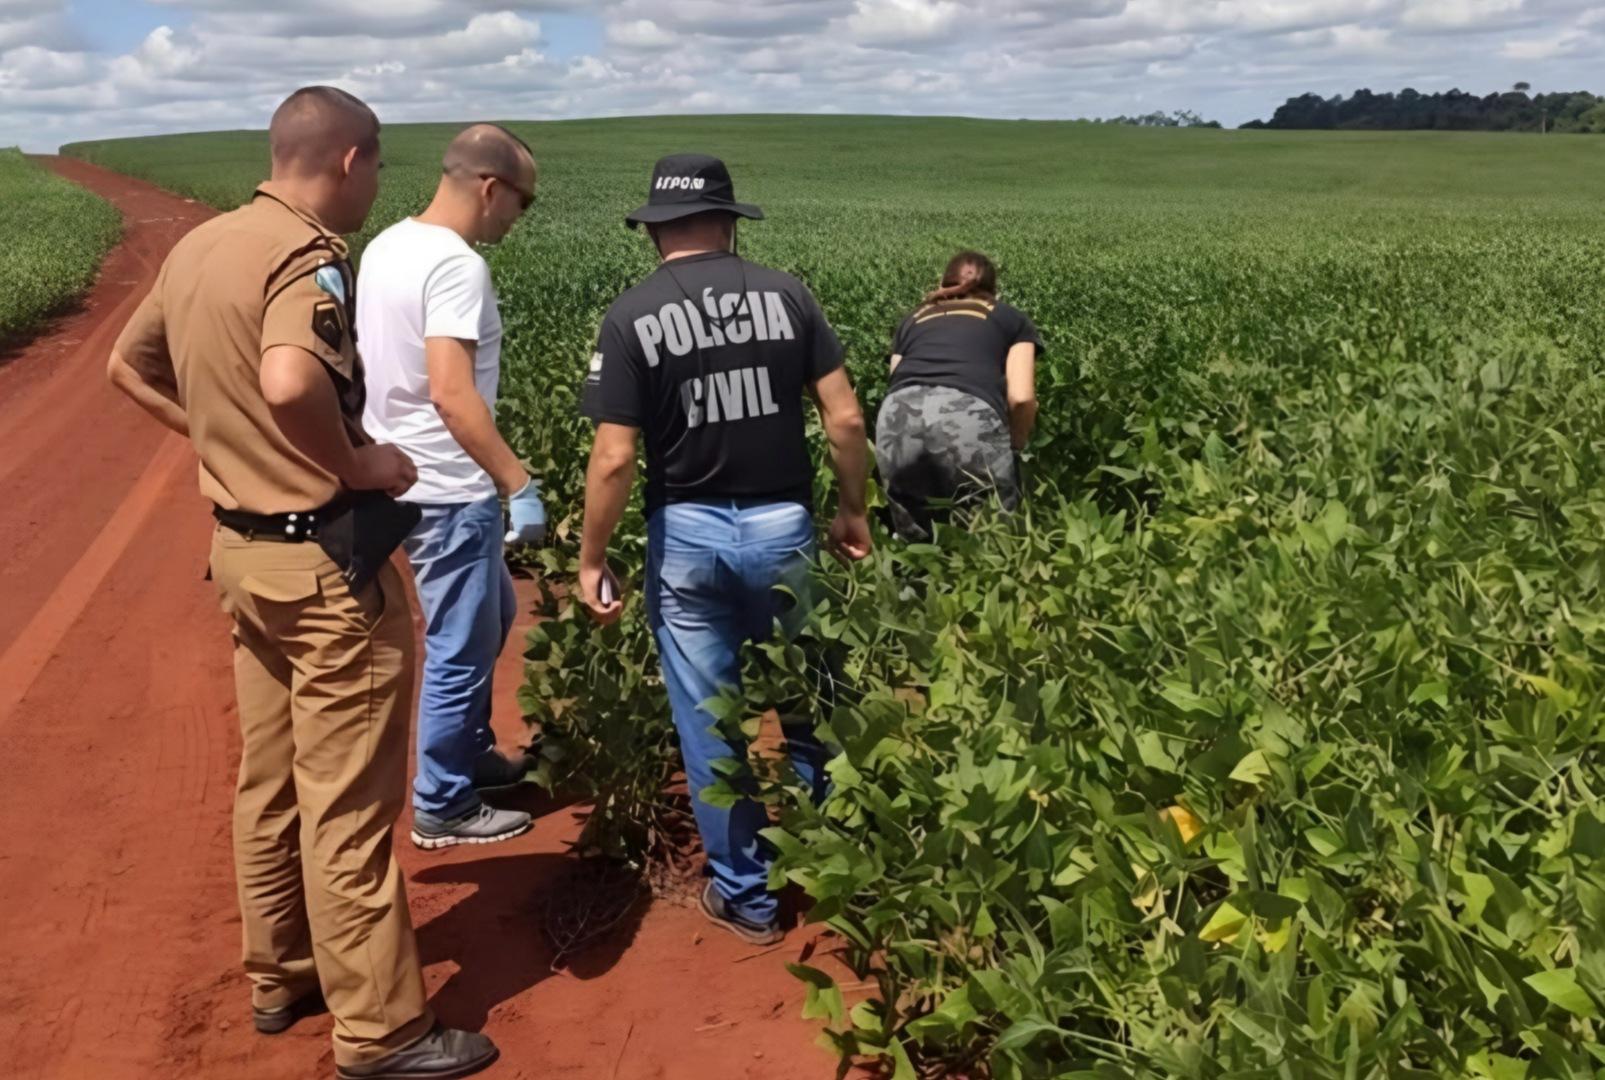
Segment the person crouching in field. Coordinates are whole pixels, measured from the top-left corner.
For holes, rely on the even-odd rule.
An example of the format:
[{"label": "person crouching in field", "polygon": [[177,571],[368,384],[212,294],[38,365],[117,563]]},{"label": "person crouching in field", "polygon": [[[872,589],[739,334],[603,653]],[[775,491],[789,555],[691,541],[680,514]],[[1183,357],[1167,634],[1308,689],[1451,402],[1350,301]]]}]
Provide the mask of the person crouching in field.
[{"label": "person crouching in field", "polygon": [[1014,455],[1025,446],[1036,419],[1035,362],[1043,344],[1029,317],[998,299],[995,267],[985,255],[965,250],[949,261],[940,285],[900,324],[893,341],[889,390],[878,415],[875,440],[878,466],[896,532],[907,540],[929,539],[934,516],[931,501],[972,502],[996,494],[1004,509],[1013,510],[1021,497]]},{"label": "person crouching in field", "polygon": [[420,507],[422,518],[405,543],[425,621],[425,659],[419,712],[412,840],[424,849],[507,840],[531,829],[530,814],[485,805],[479,791],[518,782],[532,764],[527,755],[510,758],[497,752],[490,724],[492,673],[516,614],[516,598],[504,557],[503,497],[508,499],[513,528],[506,541],[537,544],[544,536],[545,517],[538,486],[495,425],[503,332],[489,266],[473,245],[498,243],[534,201],[537,167],[528,145],[500,126],[481,124],[464,129],[446,149],[438,191],[424,213],[391,226],[374,239],[363,256],[357,289],[357,327],[367,365],[366,430],[403,450],[417,466],[418,480],[404,498]]},{"label": "person crouching in field", "polygon": [[[630,226],[645,224],[662,261],[656,271],[613,303],[604,319],[583,391],[582,410],[598,426],[587,472],[579,579],[582,601],[600,623],[618,619],[621,603],[604,593],[607,547],[628,501],[635,474],[637,439],[644,434],[646,463],[647,609],[680,742],[696,820],[713,877],[701,896],[702,911],[713,923],[755,945],[780,940],[775,898],[766,888],[771,857],[758,834],[767,824],[764,807],[748,797],[727,808],[705,802],[700,793],[719,776],[716,765],[748,755],[745,741],[725,741],[705,703],[741,683],[741,649],[745,641],[769,639],[777,621],[794,633],[809,609],[794,594],[804,585],[816,534],[811,511],[814,470],[805,434],[804,397],[814,398],[820,413],[838,483],[838,510],[827,537],[841,559],[863,559],[871,548],[864,500],[868,450],[861,410],[843,366],[843,348],[812,293],[793,276],[749,262],[733,253],[737,217],[761,218],[759,208],[737,202],[725,164],[704,155],[675,155],[657,162],[647,203],[625,219]],[[817,799],[826,791],[825,752],[809,720],[781,721],[796,771]],[[784,581],[794,589],[791,597],[774,587]]]}]

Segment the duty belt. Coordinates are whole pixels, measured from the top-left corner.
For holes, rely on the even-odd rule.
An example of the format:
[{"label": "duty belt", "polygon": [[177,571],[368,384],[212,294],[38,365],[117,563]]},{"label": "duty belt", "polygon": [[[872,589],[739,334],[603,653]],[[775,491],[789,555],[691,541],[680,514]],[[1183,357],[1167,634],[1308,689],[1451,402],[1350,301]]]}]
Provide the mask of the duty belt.
[{"label": "duty belt", "polygon": [[273,515],[264,515],[214,506],[214,516],[222,524],[251,540],[290,543],[313,541],[339,569],[342,577],[354,591],[371,583],[422,518],[418,506],[400,503],[380,491],[345,492],[327,505],[315,510]]},{"label": "duty belt", "polygon": [[250,540],[289,543],[298,543],[317,540],[318,535],[318,519],[320,511],[309,511],[264,515],[214,505],[213,515],[219,522]]}]

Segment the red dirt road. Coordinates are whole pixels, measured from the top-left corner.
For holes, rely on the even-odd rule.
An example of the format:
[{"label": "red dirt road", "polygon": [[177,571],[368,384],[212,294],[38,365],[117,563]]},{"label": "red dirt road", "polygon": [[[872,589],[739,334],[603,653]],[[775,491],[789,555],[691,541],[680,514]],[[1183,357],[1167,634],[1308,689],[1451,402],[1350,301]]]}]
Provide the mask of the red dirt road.
[{"label": "red dirt road", "polygon": [[[8,1078],[288,1078],[332,1076],[328,1017],[314,1018],[273,1039],[250,1028],[230,855],[229,814],[238,750],[226,623],[203,576],[210,530],[187,443],[164,433],[106,385],[102,372],[107,351],[173,242],[211,211],[134,181],[69,159],[50,166],[112,201],[125,215],[125,237],[81,311],[60,321],[46,337],[0,360],[0,641],[0,986],[0,1076]],[[487,1030],[504,1050],[487,1078],[573,1077],[582,1080],[821,1080],[834,1072],[832,1059],[812,1045],[814,1026],[799,1019],[803,991],[783,969],[807,938],[795,932],[784,948],[764,956],[705,924],[693,910],[659,903],[554,974],[538,911],[577,829],[575,812],[544,806],[533,834],[505,844],[435,856],[413,850],[400,822],[397,842],[434,1006],[446,1022]],[[513,702],[520,657],[514,648],[503,659],[495,725],[509,744],[523,733]]]}]

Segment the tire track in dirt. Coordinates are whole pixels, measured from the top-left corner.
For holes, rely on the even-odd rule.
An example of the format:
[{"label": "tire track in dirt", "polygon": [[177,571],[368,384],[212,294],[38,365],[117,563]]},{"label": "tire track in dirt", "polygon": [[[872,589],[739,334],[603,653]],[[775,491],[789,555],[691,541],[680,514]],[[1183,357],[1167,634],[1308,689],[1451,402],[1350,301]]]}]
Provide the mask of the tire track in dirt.
[{"label": "tire track in dirt", "polygon": [[[173,242],[211,211],[127,178],[63,158],[48,165],[114,202],[125,214],[125,236],[81,310],[59,321],[48,335],[0,359],[0,655],[0,819],[8,823],[0,874],[0,1077],[105,1080],[326,1077],[332,1074],[327,1016],[270,1040],[250,1030],[231,863],[229,811],[239,746],[226,624],[204,572],[212,522],[195,486],[191,454],[105,384],[105,355]],[[798,1018],[803,992],[783,969],[808,940],[742,964],[752,951],[682,907],[658,903],[554,974],[539,918],[582,822],[579,812],[520,795],[540,815],[534,832],[508,844],[429,856],[398,842],[432,1002],[445,1021],[484,1028],[504,1049],[488,1078],[574,1077],[578,1080],[824,1080],[834,1063],[811,1043],[817,1031]],[[495,727],[509,745],[524,734],[513,703],[522,657],[510,647],[499,664]],[[527,612],[533,591],[520,583]]]}]

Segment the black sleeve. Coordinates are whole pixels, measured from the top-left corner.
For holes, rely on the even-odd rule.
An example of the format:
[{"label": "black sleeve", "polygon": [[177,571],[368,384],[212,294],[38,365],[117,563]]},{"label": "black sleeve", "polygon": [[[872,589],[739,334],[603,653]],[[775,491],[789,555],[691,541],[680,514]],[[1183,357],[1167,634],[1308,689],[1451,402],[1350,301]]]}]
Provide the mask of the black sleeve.
[{"label": "black sleeve", "polygon": [[648,411],[648,384],[642,359],[631,345],[621,321],[611,310],[603,321],[595,352],[591,356],[581,398],[581,413],[596,423],[614,423],[640,428],[644,427]]},{"label": "black sleeve", "polygon": [[904,318],[895,332],[892,344],[891,355],[900,356],[906,356],[909,343],[909,334],[914,325],[914,315],[910,314]]},{"label": "black sleeve", "polygon": [[802,306],[806,324],[805,339],[807,351],[806,360],[807,369],[805,382],[811,384],[843,366],[844,349],[836,333],[825,316],[817,300],[807,288],[799,286],[802,292]]},{"label": "black sleeve", "polygon": [[1012,307],[1008,309],[1015,322],[1014,328],[1010,330],[1010,347],[1017,344],[1030,342],[1035,345],[1039,357],[1045,350],[1044,344],[1038,330],[1030,318],[1024,313]]}]

